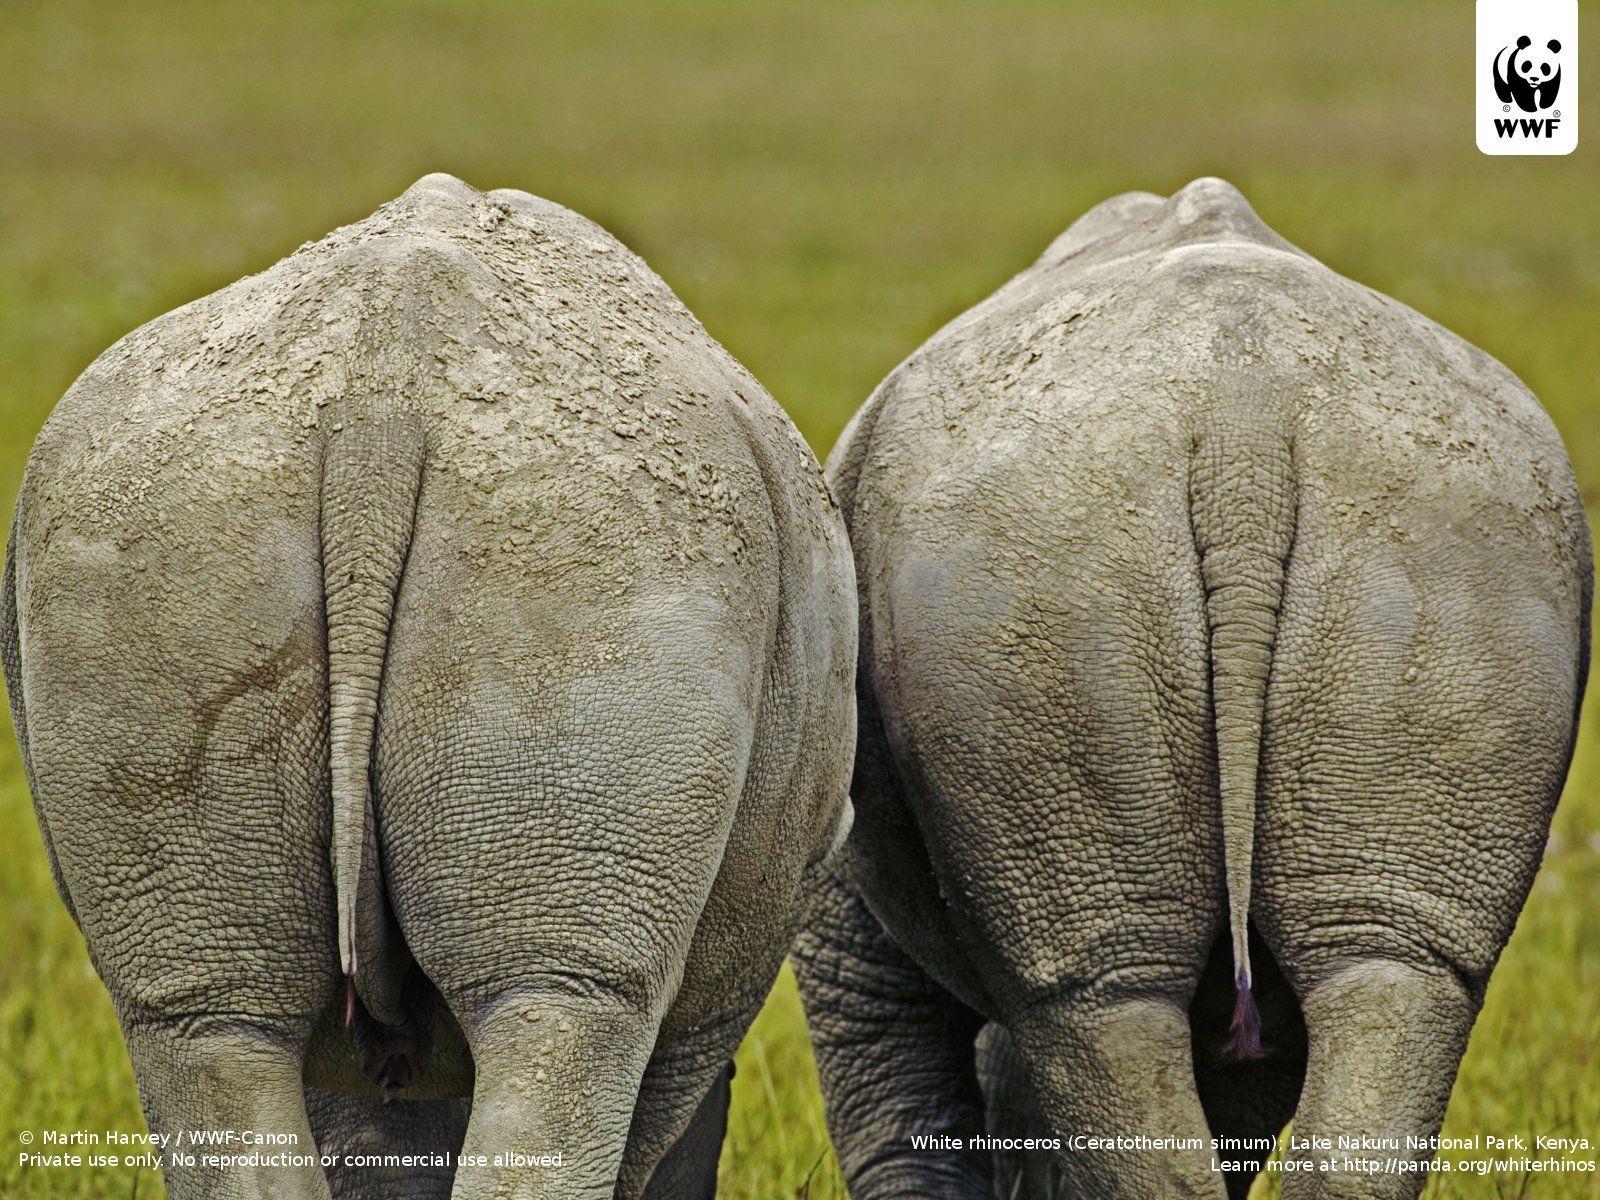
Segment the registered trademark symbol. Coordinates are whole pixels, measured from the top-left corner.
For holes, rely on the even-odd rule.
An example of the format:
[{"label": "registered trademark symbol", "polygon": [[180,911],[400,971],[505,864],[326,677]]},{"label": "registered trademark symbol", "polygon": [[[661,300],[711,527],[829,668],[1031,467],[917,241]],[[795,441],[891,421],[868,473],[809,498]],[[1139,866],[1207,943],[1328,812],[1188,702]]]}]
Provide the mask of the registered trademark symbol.
[{"label": "registered trademark symbol", "polygon": [[1552,115],[1553,117],[1558,118],[1561,116],[1560,110],[1553,110]]},{"label": "registered trademark symbol", "polygon": [[1508,104],[1503,105],[1503,111],[1509,112],[1511,110],[1511,106]]}]

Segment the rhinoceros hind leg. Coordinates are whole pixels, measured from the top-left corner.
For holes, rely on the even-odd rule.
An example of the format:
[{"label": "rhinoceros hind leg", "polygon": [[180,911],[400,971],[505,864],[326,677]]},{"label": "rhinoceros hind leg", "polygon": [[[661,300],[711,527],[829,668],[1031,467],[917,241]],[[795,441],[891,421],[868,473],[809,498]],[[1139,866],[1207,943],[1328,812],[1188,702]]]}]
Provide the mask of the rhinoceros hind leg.
[{"label": "rhinoceros hind leg", "polygon": [[[977,1200],[994,1195],[991,1154],[970,1144],[983,1129],[983,1097],[976,1072],[974,1044],[982,1020],[937,984],[892,939],[862,899],[842,867],[834,867],[821,879],[807,926],[795,947],[794,961],[807,1016],[827,1113],[827,1123],[851,1196],[857,1200],[889,1200],[912,1195],[926,1200]],[[924,1149],[913,1140],[925,1138],[952,1148]]]},{"label": "rhinoceros hind leg", "polygon": [[[1047,1123],[1061,1134],[1090,1130],[1098,1135],[1140,1135],[1156,1129],[1169,1138],[1194,1139],[1194,1145],[1207,1147],[1207,1125],[1194,1084],[1188,1015],[1174,1000],[1157,995],[1063,995],[1033,1004],[1007,1022]],[[1224,1198],[1224,1181],[1212,1172],[1210,1149],[1133,1148],[1060,1152],[1059,1161],[1071,1195],[1100,1200],[1151,1200],[1155,1197]]]},{"label": "rhinoceros hind leg", "polygon": [[[1287,1175],[1285,1200],[1414,1200],[1428,1180],[1427,1172],[1417,1168],[1417,1160],[1430,1160],[1432,1152],[1408,1148],[1408,1136],[1423,1141],[1438,1133],[1479,1005],[1457,975],[1443,967],[1376,957],[1351,961],[1314,983],[1303,1000],[1311,1044],[1307,1084],[1294,1118],[1296,1137],[1332,1139],[1336,1147],[1340,1137],[1396,1139],[1397,1149],[1380,1148],[1362,1158],[1407,1161],[1407,1169],[1341,1173],[1295,1172]],[[1304,1154],[1311,1158],[1344,1158],[1347,1150]]]},{"label": "rhinoceros hind leg", "polygon": [[[126,1020],[124,1035],[152,1134],[182,1137],[182,1142],[165,1153],[162,1170],[170,1200],[330,1200],[329,1186],[320,1165],[304,1102],[301,1080],[303,1047],[294,1046],[280,1029],[231,1019],[186,1017],[166,1020]],[[189,1133],[198,1131],[292,1138],[261,1147],[262,1154],[293,1156],[295,1165],[234,1165],[213,1160],[249,1154],[250,1147],[190,1146]]]},{"label": "rhinoceros hind leg", "polygon": [[[635,1114],[634,1127],[617,1191],[617,1200],[633,1200],[638,1194],[643,1159],[656,1157],[650,1136],[641,1137],[641,1117],[650,1127],[674,1130],[680,1135],[654,1166],[643,1189],[643,1200],[715,1200],[721,1149],[725,1140],[734,1066],[730,1060],[713,1073],[710,1087],[685,1119],[679,1105],[663,1105],[650,1095],[671,1083],[658,1068],[659,1056],[647,1071],[639,1109]],[[705,1069],[688,1072],[691,1078],[704,1079]]]},{"label": "rhinoceros hind leg", "polygon": [[[307,1087],[306,1098],[313,1131],[323,1157],[332,1156],[337,1160],[327,1169],[333,1200],[449,1200],[454,1176],[454,1164],[461,1147],[470,1105],[466,1099],[418,1100],[341,1093]],[[398,1167],[375,1163],[367,1165],[357,1160],[400,1155],[436,1155],[441,1161],[434,1165]]]}]

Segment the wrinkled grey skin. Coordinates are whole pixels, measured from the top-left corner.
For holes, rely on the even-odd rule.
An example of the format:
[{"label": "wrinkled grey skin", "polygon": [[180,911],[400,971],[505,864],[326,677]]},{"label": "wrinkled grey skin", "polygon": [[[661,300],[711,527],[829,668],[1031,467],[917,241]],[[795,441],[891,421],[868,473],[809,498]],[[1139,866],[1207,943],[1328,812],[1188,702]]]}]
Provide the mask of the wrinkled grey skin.
[{"label": "wrinkled grey skin", "polygon": [[[1572,749],[1587,660],[1591,567],[1585,516],[1560,439],[1533,397],[1504,367],[1404,306],[1338,276],[1272,233],[1227,183],[1201,179],[1168,200],[1136,193],[1101,204],[1066,232],[1033,267],[932,338],[885,381],[848,428],[828,466],[855,548],[862,617],[855,833],[798,956],[833,1131],[855,1200],[990,1197],[992,1165],[983,1153],[913,1153],[910,1134],[1035,1124],[1059,1134],[1272,1137],[1292,1115],[1297,1136],[1434,1134],[1488,979],[1532,882]],[[1026,1164],[1029,1195],[1057,1170],[1070,1197],[1240,1197],[1252,1171],[1212,1174],[1209,1152],[1084,1150]],[[1291,1173],[1287,1197],[1412,1197],[1424,1176]],[[1260,1007],[1264,1055],[1230,1062],[1236,970]]]},{"label": "wrinkled grey skin", "polygon": [[[515,191],[483,193],[432,175],[372,216],[131,334],[95,361],[61,402],[34,446],[19,504],[4,589],[4,669],[55,878],[116,1006],[152,1129],[231,1128],[293,1133],[326,1146],[562,1155],[559,1167],[462,1165],[453,1186],[462,1200],[641,1196],[657,1200],[711,1195],[734,1051],[786,954],[804,895],[843,834],[853,740],[854,596],[848,543],[815,461],[777,406],[635,255],[583,217]],[[211,1170],[167,1166],[174,1200],[328,1197],[321,1169]],[[450,1172],[336,1171],[341,1196],[446,1195]]]}]

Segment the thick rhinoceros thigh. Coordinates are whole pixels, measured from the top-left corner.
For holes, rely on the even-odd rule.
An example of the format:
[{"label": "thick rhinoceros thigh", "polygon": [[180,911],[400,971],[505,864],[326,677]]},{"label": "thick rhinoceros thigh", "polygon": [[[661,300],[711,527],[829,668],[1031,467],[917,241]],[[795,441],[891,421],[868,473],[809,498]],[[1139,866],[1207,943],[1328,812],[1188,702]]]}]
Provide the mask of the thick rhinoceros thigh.
[{"label": "thick rhinoceros thigh", "polygon": [[[1403,1139],[1436,1131],[1488,979],[1531,885],[1571,752],[1582,673],[1587,550],[1575,500],[1553,485],[1539,502],[1542,469],[1506,444],[1480,444],[1480,464],[1431,461],[1407,492],[1365,504],[1364,486],[1387,473],[1351,467],[1350,446],[1334,457],[1309,436],[1303,449],[1299,528],[1289,564],[1267,703],[1253,917],[1295,987],[1310,1036],[1310,1062],[1295,1125],[1308,1136],[1362,1135],[1397,1139],[1401,1154],[1416,1156]],[[1410,1196],[1422,1186],[1419,1175],[1361,1180],[1372,1194]]]},{"label": "thick rhinoceros thigh", "polygon": [[[882,501],[864,479],[857,506],[881,504],[864,543],[873,653],[872,678],[891,747],[961,942],[958,952],[978,970],[996,1018],[1012,1032],[1052,1129],[1118,1135],[1155,1129],[1203,1138],[1206,1125],[1193,1084],[1186,1008],[1224,913],[1219,820],[1212,770],[1203,598],[1184,493],[1186,440],[1153,427],[1137,433],[1142,474],[1130,490],[1124,467],[1090,454],[1060,462],[1072,441],[1054,428],[996,462],[967,463],[964,484],[946,478]],[[1074,1185],[1093,1195],[1202,1194],[1217,1185],[1204,1156],[1163,1151],[1064,1155]]]}]

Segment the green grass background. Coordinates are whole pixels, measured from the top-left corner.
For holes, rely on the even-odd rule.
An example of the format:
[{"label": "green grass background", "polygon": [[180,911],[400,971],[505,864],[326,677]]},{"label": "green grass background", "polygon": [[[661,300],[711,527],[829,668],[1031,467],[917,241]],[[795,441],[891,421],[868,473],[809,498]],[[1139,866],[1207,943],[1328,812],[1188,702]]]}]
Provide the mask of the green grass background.
[{"label": "green grass background", "polygon": [[[301,242],[363,215],[428,171],[448,170],[481,187],[512,186],[554,198],[602,222],[643,255],[784,404],[821,455],[877,380],[943,321],[993,290],[1089,205],[1124,189],[1172,191],[1197,174],[1222,174],[1241,187],[1271,225],[1337,269],[1412,304],[1504,360],[1542,397],[1564,432],[1591,507],[1600,496],[1600,425],[1593,406],[1600,361],[1600,172],[1592,143],[1568,159],[1485,159],[1473,148],[1472,6],[1463,0],[1071,3],[913,0],[611,3],[466,0],[184,3],[5,0],[0,20],[0,516],[7,515],[30,441],[54,400],[96,353],[133,325],[272,262]],[[1494,982],[1454,1096],[1447,1131],[1600,1135],[1600,714],[1593,707],[1544,869]],[[20,1173],[15,1135],[22,1128],[141,1128],[131,1078],[107,1001],[52,890],[10,736],[0,750],[0,1196],[118,1198],[136,1194],[130,1173]],[[785,977],[743,1051],[722,1181],[729,1200],[841,1197],[792,983]],[[1600,1198],[1595,1177],[1436,1181],[1430,1196]],[[1587,138],[1600,138],[1600,113],[1587,106]]]}]

